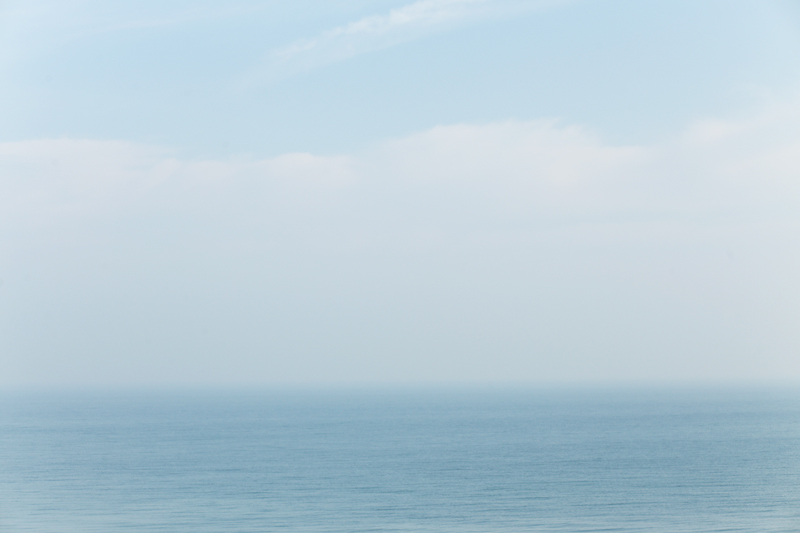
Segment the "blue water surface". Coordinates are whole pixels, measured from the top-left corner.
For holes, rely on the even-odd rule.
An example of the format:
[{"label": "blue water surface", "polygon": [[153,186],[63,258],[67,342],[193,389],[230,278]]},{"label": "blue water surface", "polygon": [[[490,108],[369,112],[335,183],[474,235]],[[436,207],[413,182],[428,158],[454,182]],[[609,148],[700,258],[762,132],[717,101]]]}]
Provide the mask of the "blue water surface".
[{"label": "blue water surface", "polygon": [[648,390],[510,390],[266,392],[11,393],[0,395],[0,532],[142,532],[584,532],[588,531],[697,532],[703,531],[800,532],[800,389],[664,388]]}]

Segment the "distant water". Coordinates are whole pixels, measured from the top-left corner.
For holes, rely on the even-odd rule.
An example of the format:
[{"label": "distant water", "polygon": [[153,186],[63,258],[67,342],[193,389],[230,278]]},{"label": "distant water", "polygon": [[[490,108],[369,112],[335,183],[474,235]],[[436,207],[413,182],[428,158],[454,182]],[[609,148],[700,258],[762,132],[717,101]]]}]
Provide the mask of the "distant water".
[{"label": "distant water", "polygon": [[800,390],[744,390],[698,390],[517,392],[205,394],[81,394],[0,396],[0,530],[4,532],[322,532],[583,532],[587,531],[660,532],[800,532]]}]

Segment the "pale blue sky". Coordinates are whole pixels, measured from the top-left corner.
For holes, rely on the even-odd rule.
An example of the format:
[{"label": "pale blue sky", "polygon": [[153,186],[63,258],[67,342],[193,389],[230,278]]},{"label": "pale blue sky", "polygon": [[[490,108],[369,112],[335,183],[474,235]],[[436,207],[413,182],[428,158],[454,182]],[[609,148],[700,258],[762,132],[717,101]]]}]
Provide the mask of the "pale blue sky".
[{"label": "pale blue sky", "polygon": [[516,0],[129,2],[27,0],[0,3],[0,385],[193,385],[446,382],[537,383],[572,382],[800,380],[800,18],[798,4],[787,1]]},{"label": "pale blue sky", "polygon": [[[403,1],[291,2],[114,2],[5,2],[2,100],[15,104],[2,106],[2,140],[69,137],[126,140],[167,145],[198,157],[250,154],[265,157],[291,151],[331,153],[356,149],[382,138],[401,136],[442,124],[557,118],[595,128],[610,142],[643,142],[676,133],[695,117],[732,115],[757,104],[765,91],[786,92],[796,88],[800,51],[797,20],[789,2],[739,1],[561,1],[491,0],[429,3],[450,6],[440,20],[407,24],[400,30],[373,28],[358,34],[326,38],[326,32],[403,8]],[[279,62],[270,58],[276,51],[317,39],[316,47]]]}]

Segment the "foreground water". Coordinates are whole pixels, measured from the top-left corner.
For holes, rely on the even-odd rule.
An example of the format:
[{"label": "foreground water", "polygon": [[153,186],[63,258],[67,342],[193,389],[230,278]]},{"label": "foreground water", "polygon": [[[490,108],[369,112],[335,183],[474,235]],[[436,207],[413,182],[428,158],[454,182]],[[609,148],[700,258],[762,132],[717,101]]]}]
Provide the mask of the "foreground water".
[{"label": "foreground water", "polygon": [[502,392],[497,391],[354,393],[19,394],[0,396],[0,532],[157,532],[343,532],[390,531],[450,532],[648,531],[659,532],[721,531],[800,532],[800,391],[794,390],[685,390]]}]

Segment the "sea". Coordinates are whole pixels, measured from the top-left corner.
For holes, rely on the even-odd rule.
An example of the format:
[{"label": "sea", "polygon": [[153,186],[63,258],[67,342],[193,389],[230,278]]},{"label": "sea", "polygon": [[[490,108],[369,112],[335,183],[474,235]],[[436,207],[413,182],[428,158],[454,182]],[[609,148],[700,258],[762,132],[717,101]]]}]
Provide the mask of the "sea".
[{"label": "sea", "polygon": [[703,387],[553,388],[492,388],[359,390],[47,392],[0,392],[0,531],[4,533],[181,532],[421,532],[440,533],[589,532],[800,532],[800,389],[789,387]]}]

